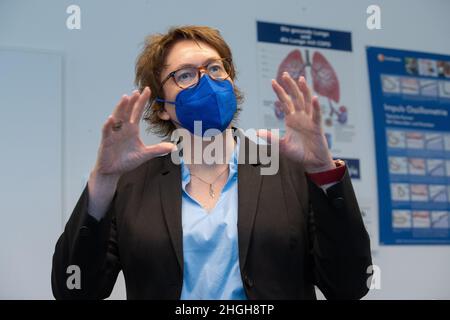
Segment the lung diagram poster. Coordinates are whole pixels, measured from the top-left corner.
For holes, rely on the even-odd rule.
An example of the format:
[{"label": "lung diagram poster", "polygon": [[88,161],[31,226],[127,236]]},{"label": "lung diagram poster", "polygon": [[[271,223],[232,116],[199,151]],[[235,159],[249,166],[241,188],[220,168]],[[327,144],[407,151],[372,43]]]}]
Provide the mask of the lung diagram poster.
[{"label": "lung diagram poster", "polygon": [[364,167],[360,162],[367,154],[367,143],[362,135],[357,133],[368,129],[361,120],[362,108],[357,106],[354,85],[355,66],[351,33],[346,31],[325,29],[313,27],[261,21],[257,21],[257,49],[258,93],[260,116],[264,127],[270,129],[279,129],[281,136],[284,132],[284,113],[279,109],[276,96],[271,87],[271,80],[275,79],[281,84],[283,72],[287,72],[295,79],[304,76],[314,95],[318,96],[322,112],[323,126],[329,147],[334,157],[345,160],[359,197],[359,202],[366,227],[372,239],[376,239],[374,232],[373,210],[375,201],[367,186],[369,179],[374,179],[372,172],[362,172]]},{"label": "lung diagram poster", "polygon": [[276,79],[279,83],[283,82],[281,78],[283,72],[287,72],[295,79],[304,76],[314,95],[318,96],[322,112],[323,123],[328,144],[334,156],[347,159],[353,178],[359,178],[359,159],[354,147],[358,138],[356,134],[358,129],[357,112],[352,93],[353,69],[351,33],[347,32],[257,21],[257,33],[259,84],[259,105],[261,109],[264,128],[279,128],[282,134],[284,130],[284,114],[275,103],[277,99],[271,87],[271,79]]},{"label": "lung diagram poster", "polygon": [[449,220],[450,200],[450,56],[408,51],[369,47],[367,54],[375,135],[379,210],[380,244],[450,244]]}]

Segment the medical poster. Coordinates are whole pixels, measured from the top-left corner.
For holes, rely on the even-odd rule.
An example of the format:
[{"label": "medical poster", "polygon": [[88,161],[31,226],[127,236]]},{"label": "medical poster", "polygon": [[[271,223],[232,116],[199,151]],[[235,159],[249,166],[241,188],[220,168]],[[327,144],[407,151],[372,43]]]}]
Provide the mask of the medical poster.
[{"label": "medical poster", "polygon": [[450,56],[432,54],[408,51],[369,47],[367,53],[375,134],[379,205],[380,244],[450,244],[450,123]]},{"label": "medical poster", "polygon": [[[358,189],[364,190],[362,179],[370,180],[369,174],[361,172],[361,165],[360,161],[365,143],[358,131],[365,130],[359,118],[360,109],[356,106],[353,88],[354,78],[354,59],[352,51],[352,41],[350,32],[322,29],[311,27],[257,21],[257,60],[259,76],[259,98],[260,114],[264,128],[273,129],[280,129],[280,134],[284,134],[284,115],[275,103],[277,98],[271,87],[271,79],[275,79],[281,83],[281,74],[286,71],[295,79],[304,76],[314,95],[318,96],[322,112],[323,126],[329,147],[334,157],[345,160],[351,177],[354,184],[359,184]],[[372,209],[373,205],[367,200],[360,203],[367,230],[372,237]],[[370,195],[362,194],[362,198],[368,199]]]},{"label": "medical poster", "polygon": [[327,130],[327,139],[332,148],[339,148],[339,144],[351,141],[354,136],[354,131],[352,98],[348,93],[348,87],[352,80],[352,73],[347,70],[351,57],[352,46],[350,33],[337,31],[263,22],[257,22],[258,42],[258,63],[260,88],[259,96],[262,109],[265,128],[278,128],[284,131],[284,114],[275,104],[276,98],[271,87],[271,79],[275,79],[282,84],[281,74],[286,71],[295,79],[304,75],[309,86],[319,98],[320,103],[324,112],[324,123]]},{"label": "medical poster", "polygon": [[352,91],[353,75],[353,63],[351,33],[347,32],[257,21],[257,33],[259,84],[259,105],[261,110],[264,127],[270,129],[275,128],[280,129],[280,133],[284,134],[284,115],[275,103],[277,99],[271,87],[271,79],[275,79],[281,83],[281,76],[286,70],[295,80],[304,75],[309,86],[313,90],[313,94],[318,96],[322,111],[323,125],[329,146],[333,155],[347,161],[352,178],[361,179],[359,156],[354,147],[355,143],[358,143],[358,108],[356,108]]}]

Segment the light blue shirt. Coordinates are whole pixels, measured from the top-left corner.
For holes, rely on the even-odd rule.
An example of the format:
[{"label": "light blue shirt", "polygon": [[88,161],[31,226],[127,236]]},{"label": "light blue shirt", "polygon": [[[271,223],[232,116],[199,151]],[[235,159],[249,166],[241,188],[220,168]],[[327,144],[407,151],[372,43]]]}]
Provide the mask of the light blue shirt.
[{"label": "light blue shirt", "polygon": [[237,224],[238,212],[238,185],[237,180],[239,137],[229,164],[229,175],[226,183],[214,208],[209,213],[193,198],[186,192],[186,186],[190,181],[190,171],[181,158],[182,192],[182,218],[183,240],[184,269],[181,299],[238,300],[247,299],[240,274]]}]

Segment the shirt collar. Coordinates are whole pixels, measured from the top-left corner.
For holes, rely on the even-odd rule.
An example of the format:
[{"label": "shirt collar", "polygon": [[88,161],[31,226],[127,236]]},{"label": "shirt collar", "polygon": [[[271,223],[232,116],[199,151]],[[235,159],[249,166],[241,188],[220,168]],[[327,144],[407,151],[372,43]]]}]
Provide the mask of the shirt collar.
[{"label": "shirt collar", "polygon": [[[237,176],[238,164],[240,144],[240,137],[237,135],[235,135],[236,139],[236,143],[231,157],[228,163],[229,167],[229,173],[227,181],[224,188],[225,189],[230,182],[230,181],[235,179]],[[190,182],[190,173],[189,166],[185,165],[183,157],[180,157],[181,173],[182,183],[182,187],[183,191],[187,191],[185,189],[186,185]]]}]

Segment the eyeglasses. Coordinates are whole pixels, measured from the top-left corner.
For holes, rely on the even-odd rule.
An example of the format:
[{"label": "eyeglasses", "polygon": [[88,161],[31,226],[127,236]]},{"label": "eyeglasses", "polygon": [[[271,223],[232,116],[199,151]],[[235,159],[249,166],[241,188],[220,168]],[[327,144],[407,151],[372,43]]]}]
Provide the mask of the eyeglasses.
[{"label": "eyeglasses", "polygon": [[184,67],[169,73],[167,77],[163,80],[161,84],[161,89],[167,81],[172,78],[176,85],[182,89],[184,89],[195,86],[199,81],[202,72],[207,74],[213,79],[219,81],[223,81],[230,77],[231,64],[228,58],[224,58],[220,59],[216,59],[212,60],[205,65],[199,67],[191,66]]}]

